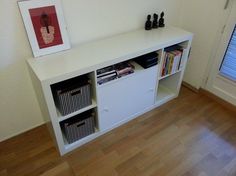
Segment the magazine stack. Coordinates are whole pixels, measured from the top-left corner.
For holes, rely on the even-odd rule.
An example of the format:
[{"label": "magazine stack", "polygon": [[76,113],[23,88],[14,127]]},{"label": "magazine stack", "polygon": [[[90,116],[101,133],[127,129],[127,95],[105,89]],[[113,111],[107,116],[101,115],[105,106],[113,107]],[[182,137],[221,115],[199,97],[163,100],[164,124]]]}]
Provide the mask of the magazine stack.
[{"label": "magazine stack", "polygon": [[97,70],[97,83],[100,85],[106,83],[115,79],[117,79],[130,74],[134,73],[134,67],[131,63],[127,61],[128,62],[124,62],[107,67]]}]

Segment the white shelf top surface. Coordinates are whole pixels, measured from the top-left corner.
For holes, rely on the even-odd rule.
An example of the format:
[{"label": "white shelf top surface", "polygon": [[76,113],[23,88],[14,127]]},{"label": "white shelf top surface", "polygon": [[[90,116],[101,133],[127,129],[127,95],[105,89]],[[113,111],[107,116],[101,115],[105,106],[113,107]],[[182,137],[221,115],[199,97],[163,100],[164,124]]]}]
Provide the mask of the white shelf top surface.
[{"label": "white shelf top surface", "polygon": [[130,59],[177,43],[192,39],[193,34],[184,30],[173,27],[166,27],[162,28],[154,29],[150,31],[146,31],[142,29],[118,35],[108,38],[84,44],[73,47],[69,50],[44,56],[37,58],[32,58],[28,60],[29,65],[38,78],[42,82],[46,82],[50,84],[58,82],[76,76],[90,72],[103,67]]}]

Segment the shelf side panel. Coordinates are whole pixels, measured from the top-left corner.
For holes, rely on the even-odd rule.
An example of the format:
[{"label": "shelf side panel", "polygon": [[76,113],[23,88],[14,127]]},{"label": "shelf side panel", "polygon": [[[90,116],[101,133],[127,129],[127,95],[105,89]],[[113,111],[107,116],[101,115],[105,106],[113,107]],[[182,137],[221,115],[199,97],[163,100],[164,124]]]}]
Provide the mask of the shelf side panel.
[{"label": "shelf side panel", "polygon": [[40,81],[32,70],[28,64],[28,68],[32,82],[33,87],[36,94],[38,103],[41,111],[41,113],[46,125],[47,125],[49,132],[51,136],[54,141],[55,145],[57,143],[52,124],[50,117],[50,116],[46,101],[44,97],[43,89]]},{"label": "shelf side panel", "polygon": [[44,96],[41,84],[39,80],[35,74],[28,65],[28,68],[32,82],[34,89],[34,90],[36,94],[39,105],[43,118],[46,123],[50,121],[50,117],[46,102],[44,98]]}]

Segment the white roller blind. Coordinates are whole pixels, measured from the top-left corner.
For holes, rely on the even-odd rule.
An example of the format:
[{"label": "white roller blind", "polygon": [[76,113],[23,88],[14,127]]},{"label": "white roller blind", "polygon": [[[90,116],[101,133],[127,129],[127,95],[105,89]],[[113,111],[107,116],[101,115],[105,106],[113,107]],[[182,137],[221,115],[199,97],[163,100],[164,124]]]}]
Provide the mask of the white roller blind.
[{"label": "white roller blind", "polygon": [[236,81],[236,24],[235,27],[229,43],[223,60],[220,69],[220,73],[224,76],[234,81]]}]

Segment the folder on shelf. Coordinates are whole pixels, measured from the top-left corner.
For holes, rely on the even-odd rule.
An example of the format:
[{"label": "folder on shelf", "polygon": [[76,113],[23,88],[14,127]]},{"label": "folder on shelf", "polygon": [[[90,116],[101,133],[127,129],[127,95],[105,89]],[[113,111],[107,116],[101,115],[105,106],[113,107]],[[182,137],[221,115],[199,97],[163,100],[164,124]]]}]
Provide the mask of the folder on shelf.
[{"label": "folder on shelf", "polygon": [[135,62],[136,62],[144,68],[146,69],[147,68],[151,67],[155,65],[157,65],[158,61],[158,54],[157,52],[154,52],[150,53],[140,56],[136,58],[134,58]]}]

